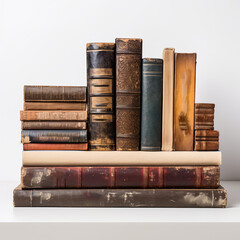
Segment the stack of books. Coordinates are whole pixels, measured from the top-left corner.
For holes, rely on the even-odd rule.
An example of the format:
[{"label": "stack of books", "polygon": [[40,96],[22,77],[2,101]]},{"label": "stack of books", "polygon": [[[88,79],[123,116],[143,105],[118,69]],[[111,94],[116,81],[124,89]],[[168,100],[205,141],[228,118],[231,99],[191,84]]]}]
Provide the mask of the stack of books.
[{"label": "stack of books", "polygon": [[[117,38],[115,43],[89,43],[86,48],[87,62],[87,96],[83,97],[83,87],[75,87],[72,93],[68,90],[67,99],[76,100],[82,103],[87,99],[88,123],[88,136],[80,133],[82,129],[67,131],[77,131],[79,135],[61,135],[53,133],[30,134],[30,130],[22,129],[22,140],[24,144],[23,159],[23,166],[21,172],[21,185],[14,190],[14,206],[59,207],[226,207],[227,199],[226,190],[220,186],[220,166],[222,161],[221,152],[214,148],[210,148],[209,142],[220,141],[213,129],[199,128],[212,122],[214,104],[195,104],[196,53],[176,53],[174,48],[166,48],[163,52],[163,59],[149,58],[142,59],[142,39],[133,39]],[[29,121],[33,121],[32,116],[36,115],[39,126],[45,121],[57,121],[78,122],[86,121],[85,117],[67,119],[62,116],[58,119],[40,118],[41,114],[35,114],[38,110],[45,111],[51,111],[44,109],[26,109],[27,99],[41,102],[43,107],[48,106],[42,86],[28,87],[32,89],[37,88],[41,89],[41,94],[37,93],[26,94],[27,85],[25,91],[25,108],[21,115],[23,124]],[[88,143],[88,150],[67,148],[35,148],[27,149],[25,145],[41,140],[41,144],[48,144],[49,139],[55,140],[61,138],[61,144],[69,144],[72,138],[71,144]],[[51,93],[49,101],[58,98]],[[54,109],[55,113],[64,109]],[[27,111],[36,112],[31,114]]]}]

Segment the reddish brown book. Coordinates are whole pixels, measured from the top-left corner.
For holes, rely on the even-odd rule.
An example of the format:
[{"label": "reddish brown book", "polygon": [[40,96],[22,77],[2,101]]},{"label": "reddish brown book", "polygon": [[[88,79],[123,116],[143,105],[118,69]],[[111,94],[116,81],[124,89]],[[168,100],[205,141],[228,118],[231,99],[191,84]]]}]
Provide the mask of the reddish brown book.
[{"label": "reddish brown book", "polygon": [[204,108],[195,108],[195,114],[214,114],[214,107],[213,109],[209,108],[210,109]]},{"label": "reddish brown book", "polygon": [[214,114],[196,114],[195,112],[195,122],[213,122],[214,120]]},{"label": "reddish brown book", "polygon": [[219,131],[215,130],[196,130],[195,133],[195,137],[214,137],[218,138],[219,136]]},{"label": "reddish brown book", "polygon": [[193,150],[198,151],[218,151],[219,149],[219,141],[195,141],[195,149]]},{"label": "reddish brown book", "polygon": [[77,151],[87,150],[88,148],[88,143],[84,143],[68,144],[56,144],[52,143],[48,144],[41,143],[37,144],[39,143],[33,144],[35,143],[31,143],[27,144],[23,144],[23,149],[24,151],[35,150],[79,150]]},{"label": "reddish brown book", "polygon": [[195,103],[195,109],[214,109],[215,108],[215,104],[211,103]]},{"label": "reddish brown book", "polygon": [[220,176],[219,166],[167,166],[157,167],[153,166],[149,167],[140,166],[140,167],[135,166],[131,167],[103,167],[98,167],[22,167],[21,174],[21,180],[22,188],[174,188],[216,188],[219,186]]},{"label": "reddish brown book", "polygon": [[213,122],[212,124],[208,124],[208,125],[204,123],[204,124],[195,123],[195,130],[214,130],[214,126]]},{"label": "reddish brown book", "polygon": [[86,110],[86,103],[82,103],[62,102],[58,103],[60,102],[24,102],[24,110],[73,110],[82,111]]}]

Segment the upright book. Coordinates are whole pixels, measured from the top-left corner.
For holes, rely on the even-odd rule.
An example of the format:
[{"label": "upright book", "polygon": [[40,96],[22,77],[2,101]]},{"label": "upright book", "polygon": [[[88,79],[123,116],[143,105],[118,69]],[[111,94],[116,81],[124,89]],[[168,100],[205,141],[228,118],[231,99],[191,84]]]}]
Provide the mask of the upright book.
[{"label": "upright book", "polygon": [[175,53],[175,78],[174,101],[174,149],[177,151],[193,151],[194,143],[194,115],[195,93],[195,85],[196,63],[196,53]]},{"label": "upright book", "polygon": [[162,133],[162,89],[163,67],[163,59],[144,58],[142,61],[142,95],[141,104],[142,108],[141,115],[141,150],[146,151],[161,151]]},{"label": "upright book", "polygon": [[142,46],[142,39],[131,39],[117,38],[116,41],[116,150],[121,151],[138,151],[140,148],[140,124],[141,100],[140,102],[141,94],[141,76]]},{"label": "upright book", "polygon": [[115,43],[88,43],[87,46],[87,76],[88,94],[89,130],[89,150],[103,150],[107,151],[111,150],[115,150],[115,81]]}]

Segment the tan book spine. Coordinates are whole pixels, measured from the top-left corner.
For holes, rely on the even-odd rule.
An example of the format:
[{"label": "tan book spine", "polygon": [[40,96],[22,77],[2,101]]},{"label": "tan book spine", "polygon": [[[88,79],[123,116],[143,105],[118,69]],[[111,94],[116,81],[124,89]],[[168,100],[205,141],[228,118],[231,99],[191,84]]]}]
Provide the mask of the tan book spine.
[{"label": "tan book spine", "polygon": [[163,96],[162,129],[162,151],[172,151],[173,149],[173,116],[174,84],[174,55],[175,49],[173,48],[166,48],[163,52],[163,62],[164,60],[163,69]]},{"label": "tan book spine", "polygon": [[195,149],[193,150],[198,151],[218,151],[219,149],[219,141],[195,141]]},{"label": "tan book spine", "polygon": [[86,103],[74,103],[68,102],[70,103],[62,102],[63,103],[55,102],[24,102],[24,110],[72,110],[85,111],[86,109]]},{"label": "tan book spine", "polygon": [[23,121],[87,121],[87,111],[20,111],[20,120]]},{"label": "tan book spine", "polygon": [[172,165],[182,165],[195,166],[206,165],[212,166],[217,165],[221,165],[221,152],[200,152],[190,151],[168,152],[161,151],[157,152],[131,151],[84,151],[37,151],[23,151],[22,160],[23,158],[23,166],[89,166],[94,165],[111,166],[109,165],[115,166],[120,165],[124,166],[131,165],[140,166],[161,165],[165,166]]}]

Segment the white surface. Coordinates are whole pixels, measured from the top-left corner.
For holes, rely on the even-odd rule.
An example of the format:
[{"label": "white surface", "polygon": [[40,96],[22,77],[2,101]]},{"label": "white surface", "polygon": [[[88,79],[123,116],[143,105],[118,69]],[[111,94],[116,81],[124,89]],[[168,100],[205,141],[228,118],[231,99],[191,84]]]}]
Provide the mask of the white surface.
[{"label": "white surface", "polygon": [[1,195],[0,202],[0,239],[15,240],[15,239],[22,240],[43,240],[53,239],[60,240],[90,239],[119,240],[132,239],[145,240],[149,238],[153,240],[166,239],[170,240],[173,239],[183,240],[191,239],[198,240],[209,239],[226,240],[227,236],[231,236],[231,239],[239,239],[240,217],[240,182],[222,182],[228,193],[228,207],[224,209],[196,208],[197,209],[178,208],[137,208],[133,209],[127,208],[14,208],[12,204],[12,191],[18,182],[0,182],[1,193],[5,193]]},{"label": "white surface", "polygon": [[143,57],[161,57],[163,47],[175,47],[177,52],[197,52],[197,77],[196,102],[216,102],[215,128],[220,130],[220,147],[223,153],[223,165],[221,169],[222,179],[235,180],[240,180],[240,162],[238,158],[240,154],[239,141],[240,130],[239,125],[240,114],[239,107],[240,74],[239,67],[240,33],[239,29],[240,15],[240,1],[232,0],[225,1],[211,0],[198,0],[194,1],[186,0],[154,0],[117,0],[88,0],[84,1],[74,0],[43,0],[39,1],[25,0],[0,0],[0,116],[1,136],[0,140],[1,156],[0,180],[19,180],[21,162],[20,125],[19,112],[23,105],[23,86],[28,84],[39,85],[86,85],[86,78],[85,47],[87,42],[104,41],[114,41],[116,37],[143,37]]}]

